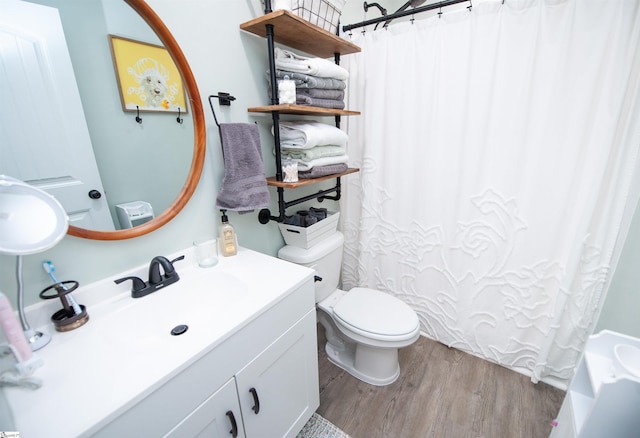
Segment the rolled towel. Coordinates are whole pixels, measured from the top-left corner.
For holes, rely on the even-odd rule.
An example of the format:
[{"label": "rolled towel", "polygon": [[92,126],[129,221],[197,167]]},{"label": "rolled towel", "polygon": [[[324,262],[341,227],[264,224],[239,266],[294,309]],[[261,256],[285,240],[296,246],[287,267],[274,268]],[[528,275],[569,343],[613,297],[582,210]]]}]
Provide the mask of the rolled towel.
[{"label": "rolled towel", "polygon": [[223,152],[224,166],[224,177],[218,193],[216,204],[217,208],[243,212],[269,206],[270,197],[267,187],[258,128],[255,123],[224,123],[219,125]]},{"label": "rolled towel", "polygon": [[298,55],[290,51],[279,48],[275,48],[275,64],[278,69],[310,75],[323,78],[331,78],[341,80],[345,80],[350,76],[347,70],[331,61],[320,58],[309,58]]},{"label": "rolled towel", "polygon": [[291,149],[309,149],[316,146],[323,145],[333,145],[345,147],[349,138],[345,132],[334,126],[312,120],[295,120],[293,121],[281,121],[279,124],[280,128],[279,130],[281,143],[281,147]]},{"label": "rolled towel", "polygon": [[335,164],[333,165],[317,166],[308,171],[303,171],[298,173],[299,179],[312,179],[344,172],[348,169],[348,164]]}]

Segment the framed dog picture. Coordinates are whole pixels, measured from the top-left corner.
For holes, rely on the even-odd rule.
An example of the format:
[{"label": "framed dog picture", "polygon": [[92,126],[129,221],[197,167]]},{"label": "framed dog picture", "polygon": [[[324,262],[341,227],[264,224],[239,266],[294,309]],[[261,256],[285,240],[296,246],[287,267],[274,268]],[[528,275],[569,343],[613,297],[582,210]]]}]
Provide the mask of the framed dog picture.
[{"label": "framed dog picture", "polygon": [[109,39],[122,106],[124,111],[134,111],[178,112],[187,113],[186,96],[181,76],[170,54],[164,47],[112,35],[109,35]]}]

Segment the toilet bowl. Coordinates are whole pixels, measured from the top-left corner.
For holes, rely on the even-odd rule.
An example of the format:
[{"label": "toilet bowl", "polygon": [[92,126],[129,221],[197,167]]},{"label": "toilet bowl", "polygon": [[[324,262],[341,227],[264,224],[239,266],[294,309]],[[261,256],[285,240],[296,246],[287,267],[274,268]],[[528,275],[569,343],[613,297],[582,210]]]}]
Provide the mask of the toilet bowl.
[{"label": "toilet bowl", "polygon": [[319,279],[316,283],[316,300],[318,320],[325,329],[327,341],[325,347],[329,360],[355,377],[367,383],[378,386],[388,385],[396,381],[400,374],[398,358],[398,349],[408,346],[417,340],[420,334],[419,320],[414,310],[396,297],[373,289],[356,287],[348,291],[337,289],[341,267],[344,236],[337,231],[321,242],[308,249],[288,245],[280,249],[278,257],[288,261],[310,267],[315,270]]}]

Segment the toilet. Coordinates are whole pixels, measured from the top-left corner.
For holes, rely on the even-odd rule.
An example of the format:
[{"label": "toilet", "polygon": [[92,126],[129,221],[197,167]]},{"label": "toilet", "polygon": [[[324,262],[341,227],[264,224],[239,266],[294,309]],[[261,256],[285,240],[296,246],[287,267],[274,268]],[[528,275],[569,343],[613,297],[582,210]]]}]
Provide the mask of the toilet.
[{"label": "toilet", "polygon": [[398,358],[398,349],[408,346],[415,342],[420,334],[419,320],[414,310],[396,297],[373,289],[356,287],[347,292],[338,289],[344,239],[342,233],[335,232],[322,241],[308,249],[286,244],[278,253],[279,258],[314,269],[317,275],[315,296],[318,320],[325,329],[327,341],[325,347],[329,360],[355,377],[367,383],[378,386],[388,385],[396,381],[400,374]]}]

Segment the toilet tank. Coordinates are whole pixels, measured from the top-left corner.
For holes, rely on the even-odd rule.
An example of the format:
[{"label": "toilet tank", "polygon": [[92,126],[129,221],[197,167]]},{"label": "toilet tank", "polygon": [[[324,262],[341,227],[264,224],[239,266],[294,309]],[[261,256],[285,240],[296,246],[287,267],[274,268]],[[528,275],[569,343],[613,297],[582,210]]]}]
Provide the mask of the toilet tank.
[{"label": "toilet tank", "polygon": [[308,267],[316,271],[316,275],[322,278],[322,281],[316,281],[315,288],[316,303],[324,299],[337,289],[339,282],[342,260],[342,254],[344,238],[341,232],[335,232],[322,241],[307,249],[302,248],[291,245],[287,245],[281,248],[278,252],[278,257],[284,260]]}]

